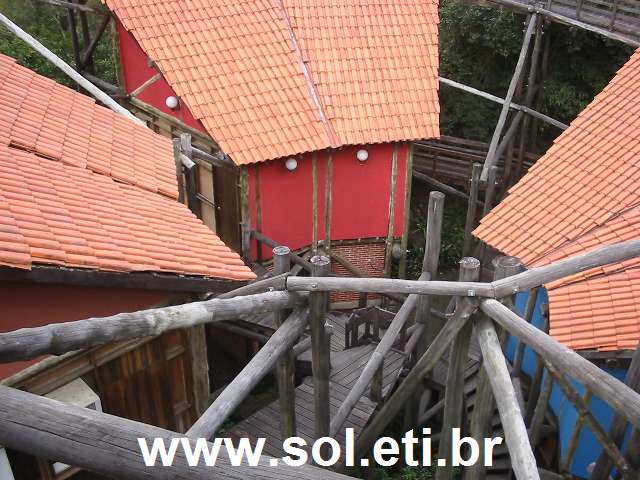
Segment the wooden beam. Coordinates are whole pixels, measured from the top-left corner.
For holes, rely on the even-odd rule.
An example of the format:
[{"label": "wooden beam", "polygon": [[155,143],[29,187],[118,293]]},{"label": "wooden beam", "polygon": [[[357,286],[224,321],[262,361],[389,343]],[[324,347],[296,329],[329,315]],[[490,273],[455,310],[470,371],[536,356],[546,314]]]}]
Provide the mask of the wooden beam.
[{"label": "wooden beam", "polygon": [[640,47],[640,41],[635,40],[624,35],[618,34],[609,30],[575,19],[566,16],[546,9],[537,4],[523,5],[521,1],[513,0],[491,0],[493,2],[514,7],[519,10],[524,10],[542,15],[558,22],[577,27],[606,37],[635,47]]},{"label": "wooden beam", "polygon": [[0,333],[0,362],[7,362],[32,359],[45,354],[59,355],[71,351],[95,346],[114,341],[156,336],[165,332],[181,328],[188,328],[205,323],[235,319],[242,315],[270,312],[285,308],[292,308],[307,302],[304,298],[285,292],[269,292],[260,294],[230,299],[215,299],[168,307],[145,310],[133,313],[122,313],[107,317],[52,324],[40,327],[20,329],[12,332]]},{"label": "wooden beam", "polygon": [[496,298],[510,295],[586,271],[599,266],[616,263],[640,256],[640,240],[631,240],[612,245],[601,247],[579,255],[573,256],[546,266],[537,267],[505,279],[492,282]]},{"label": "wooden beam", "polygon": [[[417,179],[436,188],[444,193],[464,200],[469,201],[469,196],[465,193],[457,189],[437,180],[422,172],[418,170],[414,170],[413,176]],[[482,207],[485,204],[481,201],[476,199],[475,201],[478,206]]]},{"label": "wooden beam", "polygon": [[251,263],[251,217],[249,205],[250,201],[249,184],[249,179],[248,166],[241,166],[240,175],[240,202],[241,218],[242,254],[243,260],[247,263]]},{"label": "wooden beam", "polygon": [[[329,390],[330,360],[330,349],[329,340],[325,333],[325,320],[328,303],[328,293],[316,292],[310,295],[309,302],[311,317],[312,367],[314,390],[314,405],[315,417],[314,421],[315,427],[314,433],[316,439],[330,435],[330,394]],[[330,269],[330,257],[316,255],[310,259],[313,266],[312,274],[316,276],[321,277],[328,274]]]},{"label": "wooden beam", "polygon": [[481,181],[486,181],[488,177],[489,168],[495,165],[497,161],[496,152],[509,111],[509,105],[512,101],[523,70],[531,42],[538,21],[538,17],[535,13],[530,15],[519,57],[515,69],[514,74],[509,85],[505,99],[494,134],[490,143],[489,151],[485,160],[481,177]]},{"label": "wooden beam", "polygon": [[67,9],[73,10],[100,15],[108,15],[108,13],[103,11],[97,10],[87,5],[78,3],[73,3],[66,0],[38,0],[40,2],[55,6],[63,7]]},{"label": "wooden beam", "polygon": [[319,195],[318,188],[319,190],[318,169],[318,153],[313,151],[312,158],[312,213],[312,251],[314,255],[318,255],[318,249],[319,235],[318,231],[319,225]]},{"label": "wooden beam", "polygon": [[[286,279],[289,275],[287,272],[286,274],[276,275],[258,280],[231,291],[215,296],[215,298],[222,299],[268,292],[276,290],[284,290],[286,286]],[[210,299],[212,294],[207,298]]]},{"label": "wooden beam", "polygon": [[541,437],[542,429],[553,387],[553,377],[549,374],[547,374],[542,381],[542,385],[540,390],[540,394],[535,405],[535,409],[532,417],[528,431],[531,445],[535,448],[539,443]]},{"label": "wooden beam", "polygon": [[467,322],[476,308],[475,300],[465,299],[441,331],[425,353],[416,363],[405,379],[369,423],[357,439],[356,454],[361,457],[389,423],[402,408],[426,376],[431,372],[454,339]]},{"label": "wooden beam", "polygon": [[223,168],[233,172],[237,172],[239,168],[227,155],[220,151],[214,154],[209,153],[193,146],[193,158],[210,164],[213,166]]},{"label": "wooden beam", "polygon": [[[163,438],[168,446],[172,438],[181,438],[185,435],[141,423],[79,407],[62,403],[12,388],[0,386],[0,443],[10,448],[53,461],[59,461],[112,478],[124,478],[134,480],[148,480],[151,476],[157,480],[210,480],[214,478],[234,480],[263,480],[267,478],[278,478],[284,480],[342,480],[350,477],[306,465],[299,467],[289,467],[280,462],[278,467],[270,466],[270,457],[262,457],[259,466],[232,466],[226,455],[220,455],[214,466],[208,466],[201,462],[199,466],[189,466],[183,448],[178,448],[172,466],[147,467],[142,458],[138,438],[146,439],[149,446],[153,444],[154,438]],[[191,441],[191,447],[195,452],[195,442]],[[212,450],[212,445],[208,444],[206,448]]]},{"label": "wooden beam", "polygon": [[101,39],[106,29],[109,25],[112,17],[108,15],[106,15],[101,22],[92,40],[86,47],[83,53],[82,57],[81,66],[81,71],[85,68],[91,63],[93,54]]},{"label": "wooden beam", "polygon": [[138,96],[149,87],[157,81],[161,79],[163,75],[159,72],[156,72],[155,74],[146,80],[139,86],[127,95],[134,98]]},{"label": "wooden beam", "polygon": [[[439,77],[440,83],[472,94],[499,104],[506,104],[505,99],[499,97],[463,84],[452,80],[441,77]],[[509,108],[519,111],[552,125],[562,130],[566,130],[569,126],[559,121],[525,106],[513,102],[509,104]]]},{"label": "wooden beam", "polygon": [[562,369],[567,369],[571,372],[571,376],[582,383],[603,400],[611,405],[615,411],[625,418],[635,426],[640,428],[640,395],[584,358],[531,325],[498,301],[491,299],[481,300],[480,306],[483,311],[510,333],[526,343],[535,351],[548,361]]},{"label": "wooden beam", "polygon": [[[539,287],[535,287],[529,292],[524,312],[524,319],[531,324],[534,313],[539,291]],[[512,374],[514,376],[520,376],[521,372],[524,355],[525,347],[524,343],[520,341],[516,338],[517,345],[514,360]]]},{"label": "wooden beam", "polygon": [[112,110],[117,113],[140,125],[145,123],[138,119],[127,110],[95,86],[37,40],[19,27],[0,12],[0,22],[11,32],[36,51],[60,70],[99,101]]},{"label": "wooden beam", "polygon": [[540,480],[535,457],[531,448],[525,424],[519,406],[504,356],[500,342],[491,321],[485,317],[480,317],[477,324],[477,338],[482,352],[483,366],[488,375],[500,416],[502,426],[504,430],[506,443],[511,457],[511,465],[517,480]]},{"label": "wooden beam", "polygon": [[202,205],[198,198],[198,189],[197,168],[192,160],[193,150],[191,143],[191,135],[188,133],[182,133],[180,136],[180,148],[181,154],[185,156],[188,161],[192,163],[191,167],[184,168],[187,204],[192,213],[198,218],[202,218]]},{"label": "wooden beam", "polygon": [[308,320],[308,310],[298,307],[285,321],[251,360],[223,391],[206,411],[185,434],[192,438],[213,438],[219,428],[247,396],[266,375],[272,371],[278,362],[295,343],[307,326]]},{"label": "wooden beam", "polygon": [[486,183],[485,198],[482,213],[482,217],[486,216],[493,207],[496,195],[497,179],[498,170],[495,165],[488,168],[488,173],[486,179]]},{"label": "wooden beam", "polygon": [[[283,439],[296,436],[295,392],[295,358],[292,347],[284,353],[281,360],[278,362],[276,375],[277,379],[279,396],[280,415],[281,433]],[[290,272],[291,264],[290,256],[291,250],[287,247],[281,246],[273,248],[273,262],[274,260],[273,272],[277,274],[284,274]],[[281,311],[276,313],[276,325],[280,330],[286,321],[288,315],[288,311]]]},{"label": "wooden beam", "polygon": [[34,265],[30,270],[26,270],[7,267],[0,267],[0,280],[14,282],[73,285],[79,286],[112,287],[131,289],[159,290],[177,293],[186,293],[225,292],[238,288],[246,282],[196,276],[188,276],[177,274],[149,272],[112,272],[52,266]]},{"label": "wooden beam", "polygon": [[[450,433],[455,428],[463,429],[464,425],[463,415],[465,396],[464,388],[465,384],[465,372],[468,361],[469,348],[473,327],[472,322],[467,322],[455,338],[450,349],[444,401],[444,409],[438,454],[438,458],[452,458],[452,439]],[[471,257],[463,257],[460,262],[460,268],[459,281],[477,281],[480,275],[480,261]],[[436,471],[435,480],[447,480],[453,476],[453,468],[450,461],[445,466],[439,467]]]},{"label": "wooden beam", "polygon": [[[251,231],[249,234],[257,240],[273,248],[281,246],[281,244],[259,232],[255,231]],[[302,267],[311,273],[312,267],[313,269],[312,263],[304,259],[295,253],[291,253],[290,258],[293,263]]]},{"label": "wooden beam", "polygon": [[181,151],[181,140],[177,138],[172,139],[174,159],[176,169],[176,173],[178,192],[178,201],[181,203],[185,203],[185,191],[184,182],[183,167],[183,163],[181,159],[182,152]]},{"label": "wooden beam", "polygon": [[426,281],[374,278],[329,277],[325,278],[307,277],[288,277],[287,282],[287,291],[349,291],[386,294],[386,293],[457,296],[469,296],[494,297],[492,285],[487,283],[472,282]]}]

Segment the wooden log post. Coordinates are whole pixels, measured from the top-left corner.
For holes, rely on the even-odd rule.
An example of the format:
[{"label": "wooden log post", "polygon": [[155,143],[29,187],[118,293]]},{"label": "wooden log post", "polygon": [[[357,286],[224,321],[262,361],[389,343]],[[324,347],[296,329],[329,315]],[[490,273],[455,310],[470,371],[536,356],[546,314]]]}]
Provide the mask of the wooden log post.
[{"label": "wooden log post", "polygon": [[[625,377],[625,384],[637,392],[640,392],[640,343],[635,351],[629,368]],[[607,480],[614,466],[609,456],[603,452],[597,460],[591,475],[591,480]],[[621,447],[627,428],[627,423],[622,416],[616,414],[609,428],[608,436],[615,445]]]},{"label": "wooden log post", "polygon": [[200,416],[209,406],[210,387],[209,374],[209,366],[207,348],[206,332],[204,323],[191,328],[189,335],[189,348],[191,359],[191,368],[193,384],[194,405],[197,416]]},{"label": "wooden log post", "polygon": [[[310,295],[309,301],[311,316],[312,362],[312,368],[314,388],[315,434],[316,439],[330,434],[330,393],[329,389],[330,361],[330,348],[328,338],[325,333],[325,320],[328,301],[328,294],[324,292],[315,292]],[[310,259],[313,266],[312,275],[322,277],[329,274],[330,268],[330,257],[316,255]]]},{"label": "wooden log post", "polygon": [[[533,351],[536,361],[534,374],[532,379],[526,406],[525,421],[529,424],[532,420],[536,406],[538,402],[538,398],[541,394],[541,387],[543,383],[544,367],[543,359]],[[543,318],[543,322],[542,331],[548,334],[549,332],[549,320],[548,305],[544,303],[541,307]]]},{"label": "wooden log post", "polygon": [[486,216],[490,211],[493,208],[496,197],[497,186],[497,182],[498,170],[496,166],[489,167],[487,176],[483,209],[482,213],[482,217]]},{"label": "wooden log post", "polygon": [[431,344],[425,354],[421,357],[402,383],[365,428],[358,438],[356,446],[356,454],[361,458],[373,442],[382,432],[387,425],[404,406],[407,401],[413,394],[424,378],[431,372],[454,339],[467,322],[477,307],[474,299],[465,299]]},{"label": "wooden log post", "polygon": [[[177,448],[172,466],[163,466],[158,458],[157,466],[145,466],[138,439],[145,439],[150,449],[155,438],[164,439],[168,450],[171,439],[184,437],[184,435],[157,427],[67,404],[8,387],[0,386],[0,443],[10,448],[53,461],[60,461],[111,478],[124,478],[131,480],[209,480],[213,478],[227,480],[263,480],[267,478],[278,478],[284,480],[345,480],[349,477],[310,466],[290,467],[281,462],[277,467],[270,466],[270,457],[261,457],[259,466],[242,465],[233,467],[226,455],[219,455],[214,466],[207,466],[203,460],[196,466],[190,466],[183,449]],[[190,440],[191,451],[197,451],[195,442]],[[213,444],[207,444],[205,449],[213,451]]]},{"label": "wooden log post", "polygon": [[406,279],[407,267],[407,262],[408,244],[410,225],[411,209],[412,187],[412,182],[414,171],[413,167],[414,145],[412,142],[409,146],[407,160],[406,164],[405,185],[403,229],[400,246],[401,250],[401,258],[399,264],[399,269],[398,278]]},{"label": "wooden log post", "polygon": [[[481,458],[484,458],[484,444],[483,439],[490,435],[491,426],[491,422],[495,409],[495,403],[492,388],[489,379],[490,372],[485,368],[481,368],[478,373],[477,382],[476,398],[470,424],[470,436],[478,441],[479,449]],[[499,280],[515,273],[519,267],[520,263],[515,257],[510,257],[503,256],[497,257],[493,260],[494,271],[493,280]],[[477,462],[464,470],[464,480],[483,480],[486,476],[486,471],[482,462]],[[484,316],[484,313],[480,313],[479,316]]]},{"label": "wooden log post", "polygon": [[239,316],[271,312],[284,308],[293,308],[305,304],[308,299],[285,292],[267,292],[238,298],[218,299],[128,313],[123,313],[107,317],[52,324],[40,327],[20,329],[12,332],[0,333],[0,363],[31,359],[44,355],[60,355],[68,352],[96,346],[111,342],[156,336],[171,330],[187,328],[206,323],[237,319]]},{"label": "wooden log post", "polygon": [[[432,191],[429,195],[425,239],[425,248],[422,266],[422,278],[433,280],[437,278],[439,259],[441,247],[442,229],[445,195],[440,192]],[[431,298],[427,295],[420,295],[416,307],[416,323],[424,326],[422,337],[417,342],[413,358],[420,358],[426,351],[431,343],[437,335],[441,327],[440,321],[431,316]],[[420,414],[419,408],[421,396],[424,392],[419,389],[407,404],[405,412],[405,430],[417,426],[417,421]]]},{"label": "wooden log post", "polygon": [[277,363],[291,348],[296,342],[307,326],[309,313],[306,309],[298,308],[292,313],[244,368],[223,391],[206,411],[187,432],[187,436],[194,438],[212,438],[220,427],[229,416],[264,377],[273,370]]},{"label": "wooden log post", "polygon": [[[295,358],[291,347],[284,355],[282,359],[278,362],[277,373],[277,377],[279,396],[281,430],[282,438],[286,438],[296,436],[295,395]],[[273,270],[274,274],[284,274],[289,272],[291,267],[290,250],[287,246],[281,246],[273,248]],[[276,313],[276,324],[278,328],[282,327],[289,313],[284,310]]]},{"label": "wooden log post", "polygon": [[469,256],[473,248],[473,239],[472,232],[476,226],[480,177],[483,166],[475,162],[472,167],[472,174],[470,179],[469,196],[465,225],[464,239],[463,252],[463,256]]},{"label": "wooden log post", "polygon": [[517,480],[540,480],[535,457],[531,448],[526,428],[507,366],[500,342],[490,319],[485,317],[480,317],[477,324],[477,337],[482,353],[484,369],[490,373],[488,377],[498,409],[505,434],[505,439],[511,458],[511,465]]},{"label": "wooden log post", "polygon": [[251,217],[249,205],[249,199],[250,195],[249,190],[249,175],[247,166],[241,167],[239,178],[240,182],[240,199],[241,221],[241,242],[242,256],[245,263],[251,263]]},{"label": "wooden log post", "polygon": [[390,192],[388,208],[388,219],[387,236],[385,244],[384,276],[388,278],[391,277],[393,257],[392,253],[393,251],[395,223],[395,211],[397,184],[398,160],[398,143],[393,143],[392,158],[390,177]]},{"label": "wooden log post", "polygon": [[538,15],[534,13],[529,16],[528,23],[520,53],[513,76],[511,80],[499,118],[497,125],[492,138],[481,176],[481,181],[486,181],[488,177],[489,169],[497,163],[497,156],[495,155],[509,111],[516,89],[521,77],[531,42],[532,37],[538,21]]},{"label": "wooden log post", "polygon": [[[450,459],[452,452],[452,442],[451,433],[455,427],[462,429],[463,423],[465,370],[467,365],[469,348],[473,326],[471,322],[467,322],[456,337],[450,349],[449,362],[446,383],[443,419],[439,445],[438,458]],[[460,281],[477,281],[480,274],[480,261],[471,257],[464,257],[460,262],[460,272],[459,277]],[[445,466],[438,468],[435,476],[435,480],[447,480],[454,474],[450,461]]]},{"label": "wooden log post", "polygon": [[621,382],[578,354],[574,351],[563,345],[528,323],[501,303],[493,299],[485,299],[480,302],[481,308],[485,313],[513,335],[519,338],[550,363],[571,371],[572,377],[581,382],[596,395],[613,407],[615,411],[633,424],[636,428],[640,428],[640,395]]}]

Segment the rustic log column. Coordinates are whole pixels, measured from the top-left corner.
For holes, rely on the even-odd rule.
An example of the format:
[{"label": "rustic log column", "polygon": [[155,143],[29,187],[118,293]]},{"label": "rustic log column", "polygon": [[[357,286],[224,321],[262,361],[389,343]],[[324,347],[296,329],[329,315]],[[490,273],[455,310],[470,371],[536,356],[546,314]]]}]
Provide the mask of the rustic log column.
[{"label": "rustic log column", "polygon": [[[312,349],[312,368],[314,387],[315,431],[316,438],[328,436],[330,429],[329,390],[330,356],[329,342],[325,332],[325,321],[328,299],[328,294],[324,292],[315,292],[310,294],[311,327]],[[320,277],[328,275],[330,270],[330,261],[329,257],[317,255],[311,258],[313,277]]]},{"label": "rustic log column", "polygon": [[[427,219],[427,225],[425,235],[425,249],[422,266],[423,278],[436,279],[441,247],[442,226],[445,196],[442,192],[432,191],[429,196]],[[430,313],[431,307],[431,300],[429,295],[419,295],[416,307],[416,323],[424,326],[421,337],[417,342],[413,358],[420,358],[425,352],[440,330],[440,321],[432,317]],[[420,398],[423,392],[419,388],[413,397],[407,404],[405,412],[405,429],[414,428],[420,414],[419,410]]]},{"label": "rustic log column", "polygon": [[489,372],[488,379],[491,385],[498,408],[502,425],[505,433],[505,439],[511,458],[511,464],[517,480],[540,480],[535,458],[529,440],[526,428],[509,373],[499,340],[492,323],[488,317],[480,317],[477,326],[477,336],[482,352],[484,369]]},{"label": "rustic log column", "polygon": [[544,420],[553,388],[553,377],[548,373],[543,378],[539,396],[538,397],[533,414],[528,432],[532,448],[535,448],[539,443],[542,431]]},{"label": "rustic log column", "polygon": [[[467,322],[457,335],[450,349],[449,361],[446,384],[443,420],[439,445],[438,458],[450,459],[452,447],[451,440],[451,433],[453,428],[462,428],[463,422],[465,368],[467,363],[469,348],[473,326],[471,322]],[[480,263],[476,258],[466,257],[460,261],[459,281],[477,281],[480,274]],[[448,480],[453,474],[451,462],[446,465],[437,469],[435,480]],[[460,303],[464,300],[460,299],[456,308],[460,308]]]},{"label": "rustic log column", "polygon": [[482,169],[482,165],[474,162],[472,169],[472,173],[470,181],[468,205],[467,210],[465,225],[463,255],[466,256],[470,255],[473,245],[473,239],[472,232],[476,226],[476,220],[477,212],[480,177]]},{"label": "rustic log column", "polygon": [[172,140],[173,146],[173,151],[176,170],[176,174],[178,191],[178,200],[180,203],[184,203],[185,199],[184,183],[183,166],[181,158],[181,142],[179,138],[175,138]]},{"label": "rustic log column", "polygon": [[[281,430],[282,438],[292,437],[296,435],[295,396],[295,359],[293,355],[293,349],[289,349],[278,363],[277,372],[277,376],[281,417]],[[284,274],[290,271],[291,266],[290,251],[289,247],[283,246],[278,246],[273,249],[273,273],[277,275]],[[288,312],[283,310],[276,313],[276,324],[279,329],[288,317]]]},{"label": "rustic log column", "polygon": [[[188,208],[193,212],[196,217],[201,218],[201,205],[197,196],[198,192],[197,173],[197,165],[193,163],[190,167],[185,169],[185,183]],[[191,133],[183,133],[180,136],[181,154],[192,160],[193,152]]]}]

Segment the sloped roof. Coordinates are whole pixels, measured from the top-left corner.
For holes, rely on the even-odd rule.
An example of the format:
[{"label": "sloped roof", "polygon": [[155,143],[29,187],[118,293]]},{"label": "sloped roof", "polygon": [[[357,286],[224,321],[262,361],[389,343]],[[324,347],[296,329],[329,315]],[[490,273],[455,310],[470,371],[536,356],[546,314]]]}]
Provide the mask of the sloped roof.
[{"label": "sloped roof", "polygon": [[177,189],[170,141],[96,104],[90,99],[16,64],[13,59],[0,54],[0,265],[29,269],[34,263],[123,272],[141,271],[170,272],[246,281],[255,277],[241,259],[183,205],[175,200]]},{"label": "sloped roof", "polygon": [[103,0],[133,35],[192,113],[227,154],[238,164],[252,163],[341,145],[377,143],[439,136],[438,68],[438,0],[396,0],[325,2],[321,0],[244,0],[233,2],[214,0]]},{"label": "sloped roof", "polygon": [[[527,266],[536,266],[583,252],[605,244],[640,238],[640,64],[640,50],[637,50],[609,84],[563,133],[549,150],[509,192],[508,196],[483,219],[474,234],[498,250],[520,258]],[[567,345],[577,349],[613,350],[635,348],[640,338],[640,305],[631,293],[640,289],[639,261],[632,261],[604,267],[549,285],[551,334]]]}]

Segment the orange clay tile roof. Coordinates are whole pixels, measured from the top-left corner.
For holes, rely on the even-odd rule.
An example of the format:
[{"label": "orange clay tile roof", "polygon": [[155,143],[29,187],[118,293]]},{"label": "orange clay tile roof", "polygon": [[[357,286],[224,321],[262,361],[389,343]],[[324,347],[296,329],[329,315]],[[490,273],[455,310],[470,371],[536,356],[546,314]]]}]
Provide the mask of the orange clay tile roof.
[{"label": "orange clay tile roof", "polygon": [[[509,192],[508,196],[484,218],[474,234],[502,252],[518,257],[528,266],[542,265],[608,244],[640,238],[640,50],[637,51],[609,84],[558,139],[550,149]],[[640,340],[640,303],[637,296],[640,290],[640,260],[634,260],[598,268],[548,285],[550,310],[550,333],[560,341],[575,349],[621,350],[635,348]]]},{"label": "orange clay tile roof", "polygon": [[179,273],[237,280],[251,280],[255,276],[227,246],[183,205],[173,198],[176,192],[171,145],[166,139],[115,114],[84,96],[16,64],[13,59],[0,54],[0,265],[29,269],[34,263],[121,272],[144,271]]},{"label": "orange clay tile roof", "polygon": [[378,143],[439,136],[438,68],[438,0],[344,0],[338,3],[319,0],[241,0],[234,2],[214,0],[103,0],[115,13],[126,29],[130,31],[195,117],[200,119],[208,132],[237,164],[247,164],[341,145]]}]

